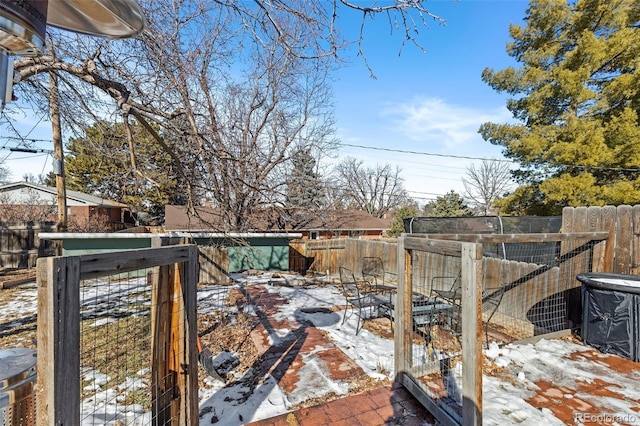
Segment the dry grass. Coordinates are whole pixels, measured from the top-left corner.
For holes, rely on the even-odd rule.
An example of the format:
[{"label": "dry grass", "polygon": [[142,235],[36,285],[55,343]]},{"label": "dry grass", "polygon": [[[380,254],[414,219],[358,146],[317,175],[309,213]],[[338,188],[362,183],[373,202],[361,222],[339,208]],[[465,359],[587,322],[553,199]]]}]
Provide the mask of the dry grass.
[{"label": "dry grass", "polygon": [[[148,368],[151,357],[151,331],[150,316],[128,316],[104,325],[94,326],[94,319],[81,322],[80,345],[81,349],[80,358],[80,365],[107,375],[110,379],[100,388],[107,389],[112,388],[122,384],[127,378],[144,379],[149,384],[151,373]],[[127,395],[123,403],[137,403],[149,409],[151,402],[151,397],[149,391],[142,391],[138,389],[131,392],[125,391]],[[82,397],[86,398],[95,393],[91,390],[90,381],[84,381],[82,385],[83,391]]]},{"label": "dry grass", "polygon": [[[21,347],[35,349],[36,345],[35,341],[37,332],[36,327],[36,315],[31,313],[17,310],[9,315],[5,309],[2,322],[0,325],[0,348],[12,348]],[[12,288],[0,290],[0,306],[5,307],[15,303],[21,300],[31,303],[34,301],[32,296],[27,297],[25,293],[33,294],[33,287],[25,287],[20,286]],[[5,280],[9,275],[3,275],[0,280]]]}]

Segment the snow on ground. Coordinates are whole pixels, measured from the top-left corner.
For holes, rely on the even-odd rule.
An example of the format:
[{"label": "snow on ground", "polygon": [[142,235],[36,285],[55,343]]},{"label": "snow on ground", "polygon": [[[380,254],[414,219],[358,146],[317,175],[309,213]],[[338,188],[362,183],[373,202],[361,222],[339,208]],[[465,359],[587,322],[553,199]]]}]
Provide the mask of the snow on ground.
[{"label": "snow on ground", "polygon": [[[623,374],[609,369],[604,365],[585,360],[570,360],[568,355],[591,348],[562,340],[542,340],[535,344],[492,346],[484,352],[487,358],[506,372],[507,376],[497,377],[483,376],[483,425],[530,424],[563,425],[550,410],[536,408],[526,402],[537,391],[536,380],[547,380],[557,386],[572,385],[579,381],[589,382],[606,376],[608,383],[616,383],[629,396],[628,400],[640,400],[639,376],[637,372]],[[337,287],[331,285],[315,286],[278,286],[278,282],[265,276],[253,277],[237,275],[236,279],[243,285],[264,285],[271,292],[277,292],[290,302],[281,307],[275,318],[303,318],[325,332],[338,347],[375,380],[393,376],[393,342],[363,330],[355,336],[356,315],[347,315],[346,323],[342,324],[343,312],[309,308],[328,308],[345,303]],[[229,426],[287,413],[296,401],[291,401],[270,374],[252,390],[244,384],[224,383],[207,378],[199,391],[200,410],[206,420]],[[18,318],[35,314],[37,309],[37,293],[35,285],[25,285],[0,310],[0,324],[7,326]],[[130,420],[129,414],[122,412],[123,406],[105,406],[96,424],[143,424],[148,418],[148,413],[142,413],[140,406],[127,406],[126,410],[138,420]],[[235,309],[224,305],[222,301],[230,287],[206,286],[198,290],[199,312],[210,312],[217,309]],[[118,389],[102,389],[100,385],[106,379],[99,371],[83,370],[84,378],[92,377],[95,383],[87,385],[101,390],[92,399],[91,404],[108,400],[117,400]],[[301,380],[307,383],[304,394],[299,394],[296,399],[320,396],[326,393],[312,386],[314,375],[324,374],[321,367],[309,360],[309,365],[303,370]],[[604,400],[617,414],[638,417],[627,402],[617,399]],[[140,282],[138,278],[128,285],[124,284],[118,290],[128,297],[138,295]],[[329,385],[336,394],[346,394],[345,383],[335,382]],[[603,403],[604,397],[576,393],[582,400]],[[218,355],[217,363],[224,364],[226,357],[236,355],[227,352]],[[275,331],[271,339],[286,339],[284,331]],[[126,382],[144,385],[140,378],[131,377]],[[121,307],[111,305],[107,311],[121,312]],[[455,367],[453,374],[457,380],[460,376],[460,369]],[[100,301],[103,294],[95,294],[94,301]]]}]

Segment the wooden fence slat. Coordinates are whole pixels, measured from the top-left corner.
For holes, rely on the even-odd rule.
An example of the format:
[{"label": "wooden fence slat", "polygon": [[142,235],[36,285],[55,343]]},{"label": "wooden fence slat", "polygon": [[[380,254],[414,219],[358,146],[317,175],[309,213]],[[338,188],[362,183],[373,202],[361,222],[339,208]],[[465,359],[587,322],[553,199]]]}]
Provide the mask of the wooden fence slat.
[{"label": "wooden fence slat", "polygon": [[50,256],[54,254],[54,249],[52,243],[47,241],[42,241],[38,238],[39,232],[49,232],[55,229],[55,223],[50,222],[24,223],[14,223],[0,222],[0,267],[13,268],[20,268],[35,267],[38,257]]},{"label": "wooden fence slat", "polygon": [[175,387],[175,377],[171,372],[169,364],[169,349],[171,329],[172,296],[170,285],[170,271],[169,266],[160,266],[153,275],[152,282],[152,358],[151,362],[152,370],[151,380],[153,421],[154,425],[167,425],[172,424],[172,413],[170,409],[174,395],[172,391]]},{"label": "wooden fence slat", "polygon": [[55,425],[80,425],[80,354],[78,350],[80,346],[79,301],[80,268],[78,258],[46,258],[38,260],[38,320],[37,329],[38,351],[36,395],[37,423],[42,426]]},{"label": "wooden fence slat", "polygon": [[632,211],[632,228],[630,234],[632,239],[631,252],[630,259],[631,257],[631,262],[629,270],[629,274],[636,275],[640,272],[640,263],[638,260],[638,254],[640,254],[640,205],[634,205]]},{"label": "wooden fence slat", "polygon": [[[617,239],[616,226],[616,219],[617,209],[613,206],[604,206],[602,214],[602,231],[608,232],[609,236],[607,240],[605,248],[604,261],[601,272],[613,272],[613,265],[615,254],[615,247]],[[636,252],[636,256],[640,254]]]},{"label": "wooden fence slat", "polygon": [[622,205],[617,208],[616,232],[617,236],[615,247],[615,258],[612,272],[616,273],[627,274],[629,273],[632,265],[631,258],[632,253],[631,252],[632,246],[631,242],[633,230],[632,229],[632,206]]},{"label": "wooden fence slat", "polygon": [[482,246],[474,243],[463,243],[461,256],[462,278],[462,331],[462,381],[462,411],[463,425],[482,425],[482,367],[483,363],[482,348],[483,335],[481,326],[482,322],[481,303],[483,269],[482,254]]}]

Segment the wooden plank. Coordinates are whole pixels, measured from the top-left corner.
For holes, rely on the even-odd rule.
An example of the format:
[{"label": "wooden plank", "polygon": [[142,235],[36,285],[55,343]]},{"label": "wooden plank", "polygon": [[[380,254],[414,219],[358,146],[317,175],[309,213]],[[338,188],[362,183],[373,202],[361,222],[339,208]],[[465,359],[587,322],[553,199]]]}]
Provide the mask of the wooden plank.
[{"label": "wooden plank", "polygon": [[186,402],[185,411],[187,418],[186,424],[193,426],[197,426],[199,422],[198,370],[197,329],[197,287],[198,267],[199,263],[198,258],[198,247],[194,245],[190,245],[189,261],[184,263],[184,272],[182,284],[185,318],[185,325],[186,341],[185,354],[186,364],[183,369],[186,380],[185,388],[187,401]]},{"label": "wooden plank", "polygon": [[39,379],[36,385],[36,404],[38,412],[37,421],[39,425],[80,425],[80,354],[78,350],[80,346],[79,301],[79,258],[50,257],[38,260],[38,322],[37,327],[38,349],[37,372]]},{"label": "wooden plank", "polygon": [[189,245],[181,245],[177,246],[170,246],[146,249],[131,250],[109,253],[104,253],[90,254],[79,256],[73,256],[82,258],[80,274],[82,279],[96,278],[109,275],[134,271],[176,262],[183,262],[188,260],[189,252]]},{"label": "wooden plank", "polygon": [[482,425],[482,367],[483,363],[482,348],[482,330],[481,303],[483,268],[482,255],[482,246],[474,243],[462,243],[462,331],[462,416],[464,425]]},{"label": "wooden plank", "polygon": [[617,209],[613,206],[603,206],[601,225],[602,223],[602,230],[609,234],[605,247],[604,262],[601,266],[600,272],[609,272],[613,271],[613,267],[615,256],[615,247],[617,239],[616,230],[616,223]]},{"label": "wooden plank", "polygon": [[511,343],[514,345],[527,345],[529,344],[534,345],[540,341],[544,339],[550,340],[555,339],[560,339],[566,337],[572,336],[572,329],[565,329],[557,331],[538,335],[518,340]]},{"label": "wooden plank", "polygon": [[176,426],[187,425],[187,415],[186,410],[190,405],[187,400],[188,397],[186,385],[186,377],[182,370],[182,365],[187,363],[186,356],[186,347],[184,299],[182,292],[182,276],[184,272],[180,264],[174,264],[170,266],[169,292],[171,296],[171,331],[167,337],[171,340],[168,342],[169,350],[169,370],[171,375],[175,381],[174,385],[176,389],[174,391],[175,398],[171,399],[171,414],[172,424]]},{"label": "wooden plank", "polygon": [[[54,363],[54,359],[52,355],[52,347],[54,335],[53,330],[46,326],[52,318],[51,307],[49,301],[49,275],[52,274],[53,267],[49,267],[49,263],[53,263],[53,258],[38,260],[37,270],[38,302],[38,316],[41,320],[37,323],[37,348],[39,354],[37,360],[37,377],[43,378],[53,374]],[[37,412],[36,419],[38,425],[45,426],[52,424],[50,419],[54,418],[53,408],[55,391],[52,384],[47,380],[40,380],[36,382],[36,408]]]},{"label": "wooden plank", "polygon": [[[394,334],[394,363],[395,373],[397,377],[407,371],[411,365],[411,335],[407,333],[407,323],[411,324],[406,318],[407,313],[403,309],[406,304],[407,299],[411,301],[410,291],[411,273],[411,256],[409,251],[405,249],[405,245],[406,237],[402,236],[398,238],[397,252],[398,250],[398,269],[397,273],[398,279],[398,284],[396,307],[394,314],[396,331]],[[409,296],[407,298],[407,292],[409,292]]]},{"label": "wooden plank", "polygon": [[[411,238],[422,239],[435,239],[439,240],[484,243],[517,243],[524,242],[528,243],[541,242],[571,241],[577,239],[585,239],[602,240],[608,237],[605,233],[594,231],[583,231],[576,231],[557,233],[512,234],[428,234],[412,235]],[[586,217],[586,207],[585,209],[585,219]]]},{"label": "wooden plank", "polygon": [[152,345],[151,352],[152,356],[151,363],[152,418],[153,426],[172,424],[172,415],[171,410],[175,387],[175,378],[169,367],[169,347],[171,328],[171,317],[172,303],[170,289],[170,271],[169,266],[162,266],[152,279]]},{"label": "wooden plank", "polygon": [[9,289],[17,286],[23,284],[31,282],[35,280],[36,276],[36,270],[29,270],[22,276],[18,278],[9,279],[0,281],[0,289]]},{"label": "wooden plank", "polygon": [[408,250],[419,250],[431,253],[438,253],[444,255],[459,257],[461,252],[461,243],[456,241],[440,240],[420,238],[417,238],[413,236],[406,236],[404,242],[405,248]]},{"label": "wooden plank", "polygon": [[638,275],[640,272],[640,262],[638,258],[640,255],[640,205],[634,205],[632,211],[632,225],[631,236],[632,240],[630,257],[631,261],[630,269],[629,273],[633,275]]},{"label": "wooden plank", "polygon": [[632,224],[632,207],[627,205],[622,205],[617,207],[616,233],[617,235],[615,251],[615,258],[613,268],[613,273],[625,274],[629,274],[631,269],[631,256]]}]

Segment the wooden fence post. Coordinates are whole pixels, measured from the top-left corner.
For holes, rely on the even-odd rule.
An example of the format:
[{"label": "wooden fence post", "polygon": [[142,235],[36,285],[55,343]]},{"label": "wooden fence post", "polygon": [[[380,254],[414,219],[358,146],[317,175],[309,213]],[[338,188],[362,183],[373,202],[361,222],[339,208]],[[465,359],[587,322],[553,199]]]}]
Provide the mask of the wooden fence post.
[{"label": "wooden fence post", "polygon": [[189,262],[161,267],[152,280],[152,382],[153,422],[158,425],[170,424],[178,426],[198,424],[197,375],[198,366],[196,344],[197,329],[195,296],[197,275],[198,250],[196,246],[189,246]]},{"label": "wooden fence post", "polygon": [[482,244],[462,243],[461,267],[462,295],[462,368],[462,415],[463,425],[482,425],[482,366],[483,362],[482,347],[482,324],[481,301],[483,272],[482,253]]},{"label": "wooden fence post", "polygon": [[153,274],[152,281],[152,304],[151,308],[152,338],[151,362],[152,417],[153,425],[177,424],[177,419],[173,418],[172,407],[172,400],[178,396],[174,394],[176,387],[176,378],[169,365],[170,347],[172,328],[172,294],[170,286],[170,266],[162,266],[157,268],[158,272]]},{"label": "wooden fence post", "polygon": [[[397,249],[398,253],[398,268],[397,273],[398,279],[397,283],[398,287],[396,298],[396,305],[393,313],[395,322],[394,363],[396,377],[400,377],[409,367],[411,363],[411,346],[412,342],[411,329],[411,321],[406,317],[411,315],[411,258],[410,253],[405,248],[405,236],[398,237]],[[404,310],[408,302],[409,306],[409,311]]]},{"label": "wooden fence post", "polygon": [[79,300],[80,262],[78,257],[51,257],[37,260],[38,307],[37,336],[38,343],[36,396],[37,424],[42,426],[59,425],[80,425],[80,355],[78,349],[80,347]]}]

